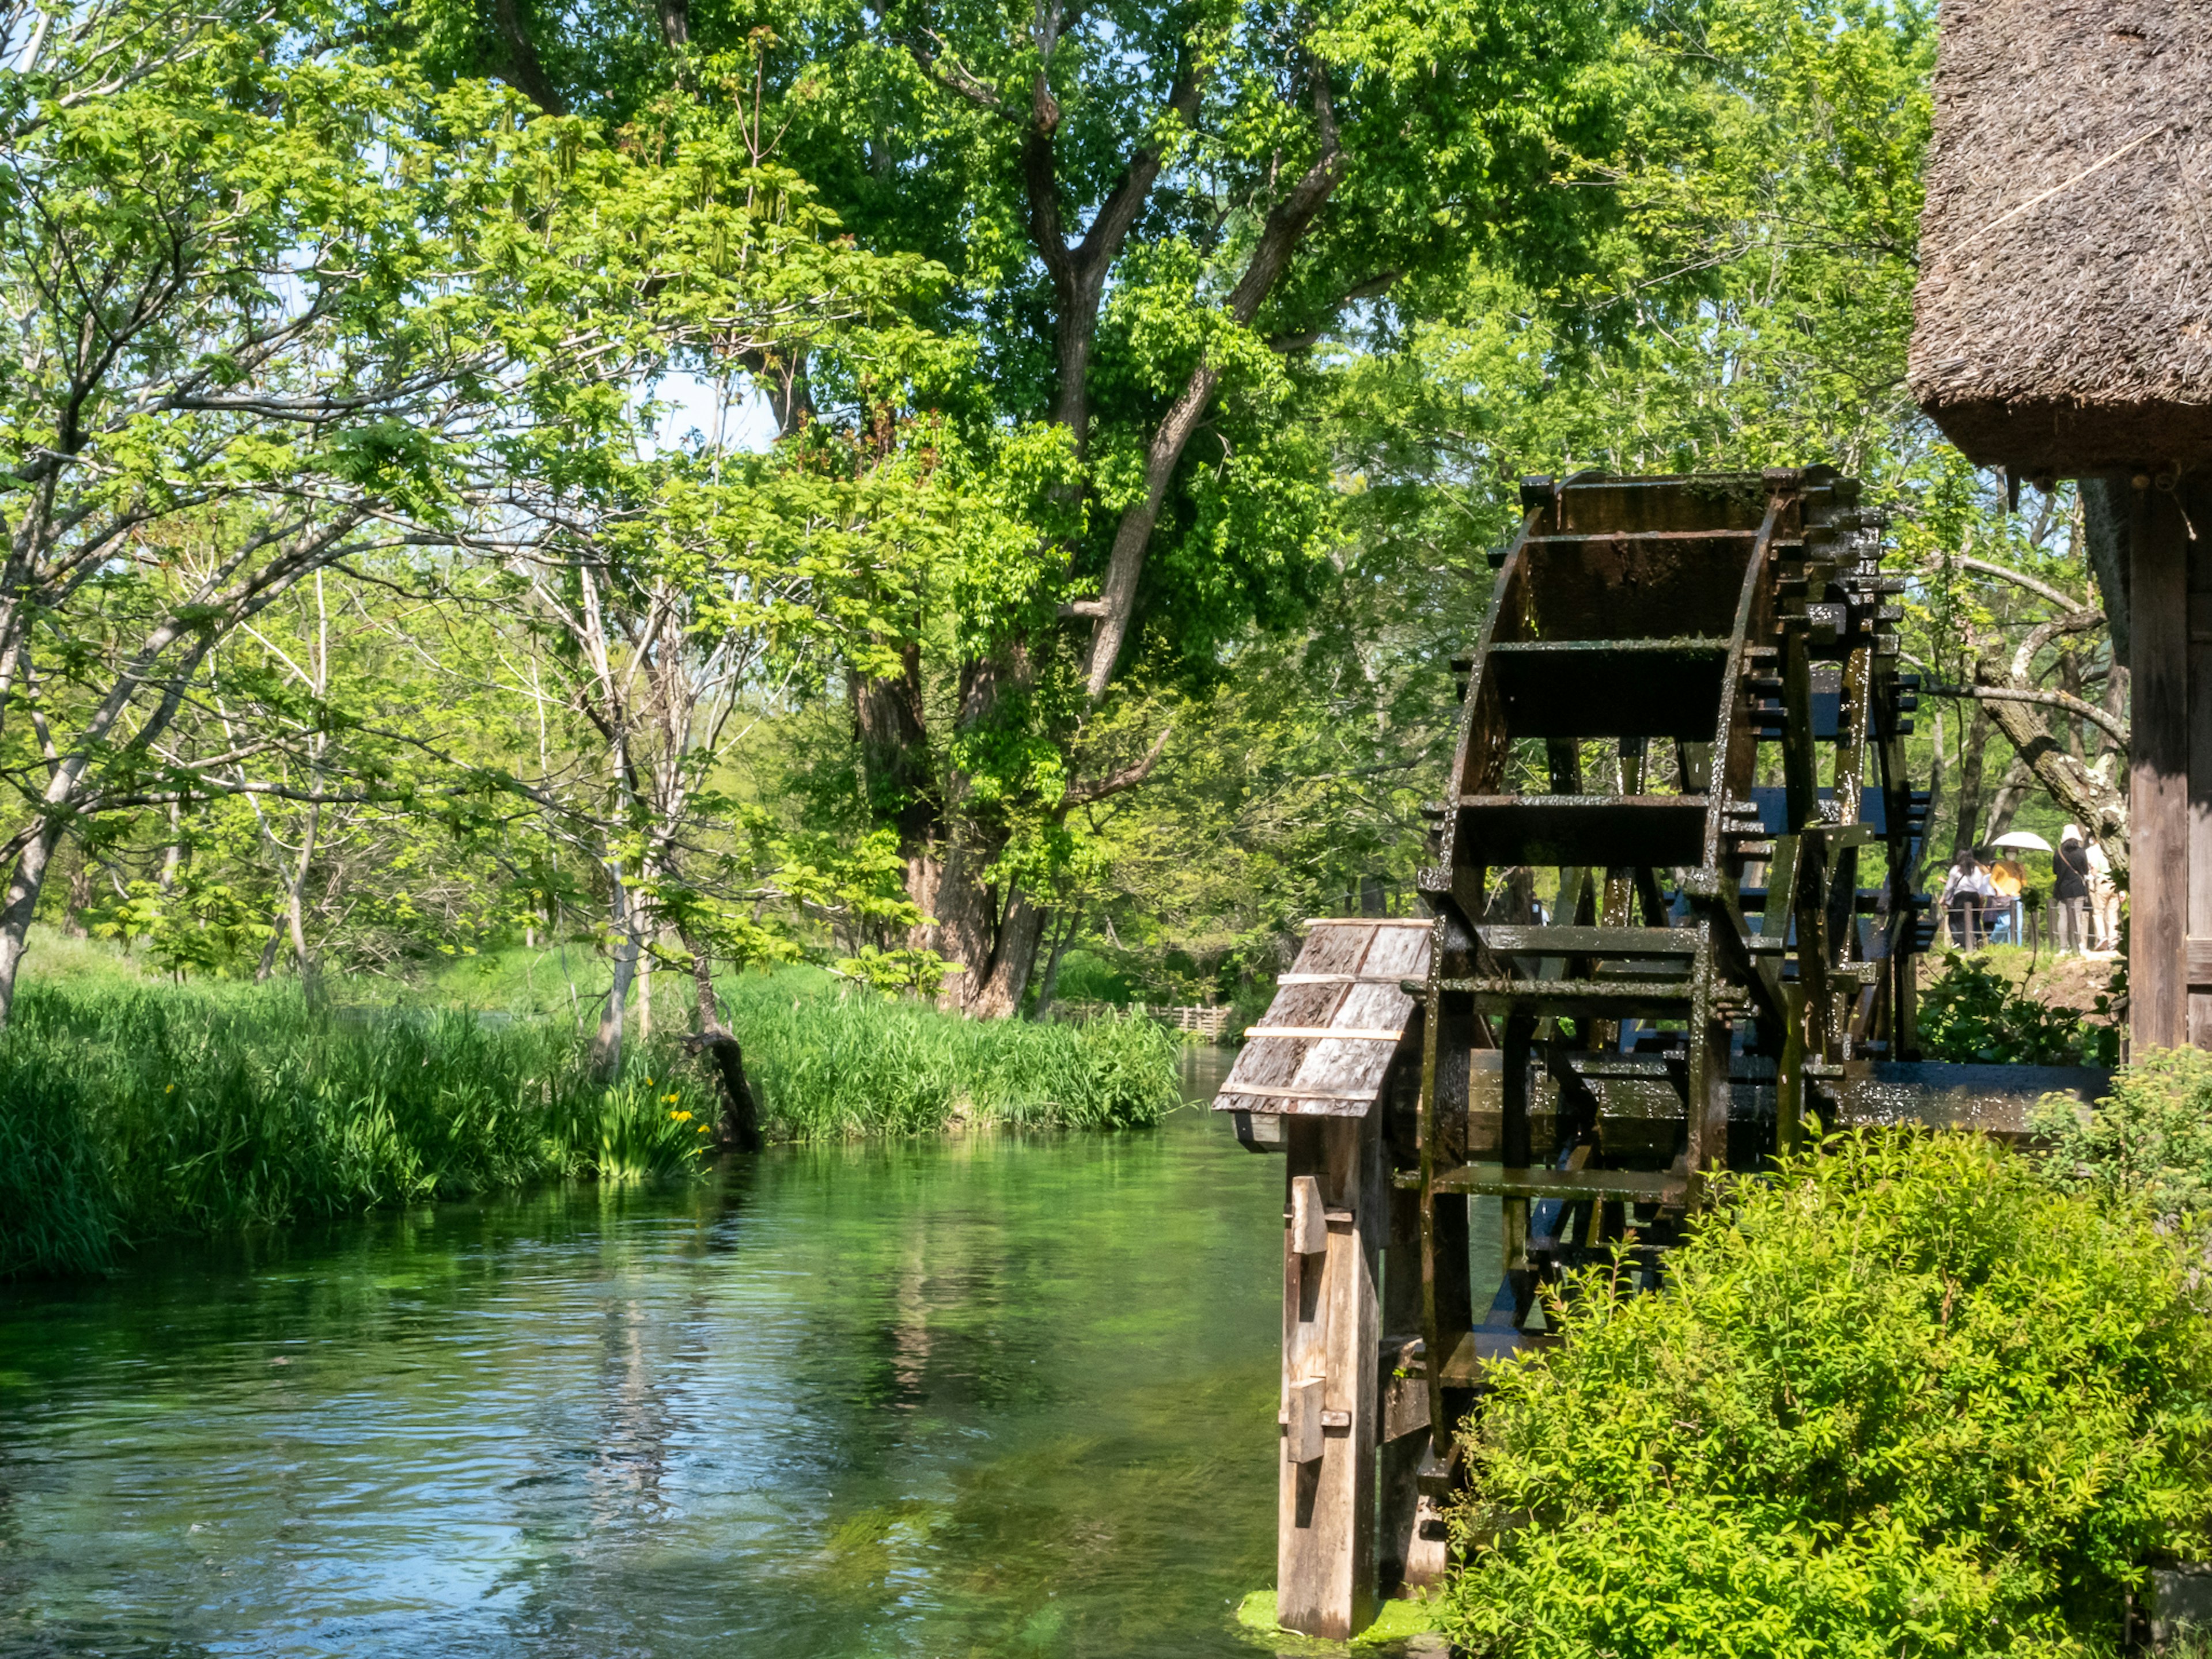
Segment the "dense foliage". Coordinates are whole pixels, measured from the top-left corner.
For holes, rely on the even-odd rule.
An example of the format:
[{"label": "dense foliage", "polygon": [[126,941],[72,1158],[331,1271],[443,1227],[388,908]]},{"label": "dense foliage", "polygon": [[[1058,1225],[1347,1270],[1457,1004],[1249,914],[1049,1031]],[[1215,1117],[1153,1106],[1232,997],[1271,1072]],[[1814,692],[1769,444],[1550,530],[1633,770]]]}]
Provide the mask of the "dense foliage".
[{"label": "dense foliage", "polygon": [[1474,1494],[1455,1519],[1467,1563],[1449,1603],[1451,1633],[1471,1650],[1531,1658],[1729,1652],[1839,1659],[2102,1652],[2118,1638],[2125,1593],[2150,1557],[2202,1558],[2212,1524],[2212,1324],[2192,1252],[2132,1209],[2093,1203],[2048,1187],[2031,1164],[1973,1136],[1845,1137],[1787,1164],[1772,1181],[1741,1183],[1670,1260],[1668,1287],[1649,1295],[1593,1273],[1559,1312],[1564,1346],[1500,1374],[1468,1440]]},{"label": "dense foliage", "polygon": [[2045,1002],[1980,956],[1952,955],[1934,982],[1921,990],[1917,1028],[1924,1056],[1934,1060],[2005,1064],[2112,1066],[2118,1063],[2120,1025],[2112,1017],[2110,995],[2100,994],[2092,1011],[2101,1018],[2092,1022],[2082,1010]]},{"label": "dense foliage", "polygon": [[2069,1096],[2052,1095],[2039,1103],[2031,1123],[2045,1146],[2045,1159],[2051,1174],[2062,1185],[2081,1188],[2110,1200],[2140,1203],[2171,1224],[2193,1226],[2212,1210],[2212,1054],[2194,1048],[2140,1050],[2113,1079],[2112,1093],[2086,1109]]}]

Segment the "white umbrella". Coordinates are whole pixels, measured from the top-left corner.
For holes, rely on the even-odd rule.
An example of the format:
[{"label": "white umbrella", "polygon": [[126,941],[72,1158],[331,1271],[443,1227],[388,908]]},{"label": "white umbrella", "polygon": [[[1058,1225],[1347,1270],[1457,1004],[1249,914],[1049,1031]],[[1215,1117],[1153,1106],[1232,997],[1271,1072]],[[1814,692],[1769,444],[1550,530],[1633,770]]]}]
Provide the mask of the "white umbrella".
[{"label": "white umbrella", "polygon": [[1996,840],[1991,845],[1996,848],[2019,848],[2049,853],[2053,850],[2049,842],[2031,832],[2022,831],[2013,831]]}]

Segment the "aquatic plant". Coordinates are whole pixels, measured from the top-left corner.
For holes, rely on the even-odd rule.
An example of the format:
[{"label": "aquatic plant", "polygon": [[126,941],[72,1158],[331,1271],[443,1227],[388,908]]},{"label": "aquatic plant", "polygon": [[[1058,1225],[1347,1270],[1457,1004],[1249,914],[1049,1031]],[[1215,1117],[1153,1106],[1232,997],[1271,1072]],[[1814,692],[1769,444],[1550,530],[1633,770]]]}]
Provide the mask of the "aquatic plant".
[{"label": "aquatic plant", "polygon": [[1594,1272],[1553,1313],[1566,1340],[1543,1358],[1500,1369],[1468,1442],[1474,1492],[1454,1519],[1464,1560],[1443,1623],[1470,1653],[1556,1656],[1740,1653],[1837,1659],[2102,1652],[2118,1642],[2126,1591],[2156,1554],[2199,1558],[2212,1534],[2212,1322],[2190,1249],[2137,1210],[2053,1189],[2032,1164],[1970,1135],[1845,1137],[1784,1164],[1771,1182],[1738,1184],[1671,1259],[1668,1288],[1641,1296]]},{"label": "aquatic plant", "polygon": [[[552,1025],[489,1023],[461,1012],[319,1009],[290,987],[192,987],[26,981],[0,1048],[0,1276],[100,1268],[120,1244],[495,1191],[566,1176],[629,1180],[697,1168],[700,1139],[641,1081],[648,1056],[610,1087],[590,1075],[579,1043]],[[701,1115],[712,1111],[705,1082],[685,1073],[675,1086]]]},{"label": "aquatic plant", "polygon": [[772,1139],[805,1139],[937,1131],[963,1125],[1103,1129],[1154,1124],[1178,1103],[1176,1043],[1158,1023],[1133,1017],[1103,1017],[1081,1025],[976,1021],[949,1016],[927,1005],[816,988],[795,994],[785,975],[741,978],[723,994],[727,1023],[741,1041],[767,1132]]},{"label": "aquatic plant", "polygon": [[[511,1019],[465,1010],[327,1007],[287,985],[164,985],[120,979],[26,980],[0,1048],[0,1276],[100,1270],[123,1248],[166,1236],[206,1233],[499,1191],[568,1177],[623,1183],[694,1173],[702,1168],[720,1109],[714,1080],[668,1040],[635,1047],[619,1078],[599,1081],[569,1019]],[[1095,1128],[1153,1123],[1177,1102],[1174,1043],[1147,1021],[1103,1020],[1081,1028],[976,1022],[870,995],[843,999],[777,975],[737,981],[726,1011],[741,1038],[770,1137],[788,1139],[937,1131],[969,1123]]]}]

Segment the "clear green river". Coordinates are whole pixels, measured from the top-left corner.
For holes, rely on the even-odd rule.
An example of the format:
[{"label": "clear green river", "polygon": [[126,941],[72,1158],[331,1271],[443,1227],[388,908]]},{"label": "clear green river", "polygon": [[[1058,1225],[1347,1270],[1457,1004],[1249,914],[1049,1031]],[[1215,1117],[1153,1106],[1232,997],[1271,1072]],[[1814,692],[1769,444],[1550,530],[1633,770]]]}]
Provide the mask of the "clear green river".
[{"label": "clear green river", "polygon": [[[1193,1109],[1155,1133],[781,1149],[678,1190],[562,1191],[143,1255],[106,1283],[0,1288],[0,1653],[68,1655],[743,1656],[1252,1656],[1234,1605],[1272,1580],[1281,1163],[1242,1152],[1220,1121]],[[1209,1096],[1219,1061],[1194,1055],[1186,1091]]]}]

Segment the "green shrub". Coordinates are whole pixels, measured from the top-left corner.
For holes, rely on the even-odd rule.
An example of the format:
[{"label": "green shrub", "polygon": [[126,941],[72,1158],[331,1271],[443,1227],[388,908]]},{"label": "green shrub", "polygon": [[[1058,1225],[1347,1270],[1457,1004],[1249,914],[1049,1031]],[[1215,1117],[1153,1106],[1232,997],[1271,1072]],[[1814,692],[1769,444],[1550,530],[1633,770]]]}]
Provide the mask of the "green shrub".
[{"label": "green shrub", "polygon": [[[1923,1050],[1931,1059],[1960,1062],[2111,1066],[2118,1062],[2118,1025],[2091,1024],[2081,1010],[2045,1005],[2012,983],[1980,957],[1954,956],[1939,978],[1921,993],[1917,1030]],[[2094,1012],[2110,1015],[2110,999],[2100,995]]]},{"label": "green shrub", "polygon": [[2082,1188],[2110,1199],[2141,1202],[2161,1218],[2176,1222],[2212,1212],[2212,1052],[2187,1048],[2142,1051],[2114,1078],[2112,1093],[2086,1109],[2069,1096],[2047,1095],[2033,1112],[2030,1127],[2048,1143],[2046,1172],[2059,1184]]},{"label": "green shrub", "polygon": [[2212,1330],[2185,1248],[2134,1212],[2053,1190],[2030,1164],[1970,1136],[1838,1138],[1762,1184],[1737,1184],[1671,1259],[1668,1287],[1644,1296],[1591,1273],[1556,1316],[1566,1341],[1540,1359],[1502,1369],[1469,1443],[1474,1492],[1455,1517],[1466,1566],[1448,1596],[1447,1628],[1470,1651],[1522,1656],[1762,1655],[1844,1659],[2094,1652],[2118,1638],[2124,1592],[2148,1557],[2203,1551],[2212,1498]]}]

